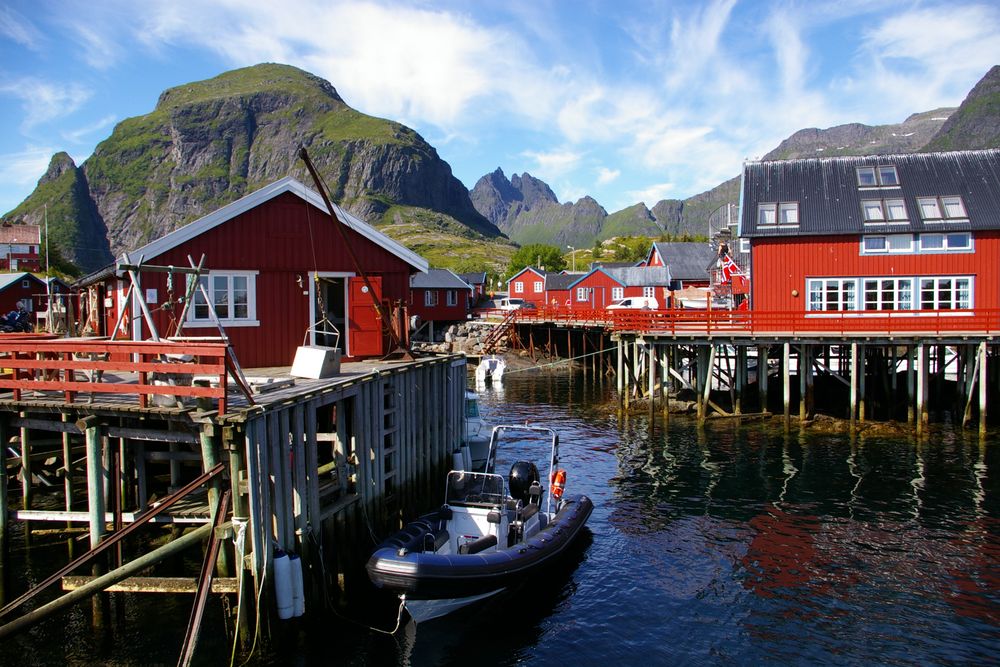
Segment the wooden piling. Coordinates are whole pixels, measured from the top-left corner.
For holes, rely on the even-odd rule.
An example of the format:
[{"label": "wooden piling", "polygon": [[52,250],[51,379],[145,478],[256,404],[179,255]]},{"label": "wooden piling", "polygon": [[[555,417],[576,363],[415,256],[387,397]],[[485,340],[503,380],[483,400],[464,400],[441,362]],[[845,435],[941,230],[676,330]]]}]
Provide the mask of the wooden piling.
[{"label": "wooden piling", "polygon": [[782,348],[782,364],[783,386],[783,414],[785,430],[789,430],[790,426],[790,343],[784,342]]}]

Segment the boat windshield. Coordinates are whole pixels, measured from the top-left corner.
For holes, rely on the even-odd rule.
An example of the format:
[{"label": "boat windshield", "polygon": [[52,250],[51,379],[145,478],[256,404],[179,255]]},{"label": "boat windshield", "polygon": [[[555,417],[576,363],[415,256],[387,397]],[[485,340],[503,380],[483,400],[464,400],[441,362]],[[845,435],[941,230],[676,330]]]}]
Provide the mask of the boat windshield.
[{"label": "boat windshield", "polygon": [[447,479],[446,501],[447,505],[467,506],[498,506],[504,503],[507,496],[503,477],[495,474],[477,473],[458,471],[451,471]]},{"label": "boat windshield", "polygon": [[476,418],[480,417],[478,402],[478,400],[474,397],[466,399],[466,412],[465,416],[468,418]]}]

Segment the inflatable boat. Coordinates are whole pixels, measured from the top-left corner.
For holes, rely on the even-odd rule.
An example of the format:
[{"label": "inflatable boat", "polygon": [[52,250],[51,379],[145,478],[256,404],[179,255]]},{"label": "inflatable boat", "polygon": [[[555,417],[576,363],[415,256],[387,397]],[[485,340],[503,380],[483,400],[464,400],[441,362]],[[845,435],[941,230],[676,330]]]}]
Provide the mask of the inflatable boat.
[{"label": "inflatable boat", "polygon": [[[379,546],[366,565],[369,577],[376,586],[396,592],[411,617],[418,623],[442,616],[515,585],[529,575],[557,560],[583,529],[594,507],[588,496],[564,494],[568,473],[558,466],[558,435],[548,428],[531,426],[497,426],[492,431],[487,472],[451,471],[447,477],[445,504],[434,512],[414,520]],[[548,476],[543,480],[534,461],[516,460],[505,477],[494,472],[499,436],[510,430],[527,430],[548,435],[551,442]]]}]

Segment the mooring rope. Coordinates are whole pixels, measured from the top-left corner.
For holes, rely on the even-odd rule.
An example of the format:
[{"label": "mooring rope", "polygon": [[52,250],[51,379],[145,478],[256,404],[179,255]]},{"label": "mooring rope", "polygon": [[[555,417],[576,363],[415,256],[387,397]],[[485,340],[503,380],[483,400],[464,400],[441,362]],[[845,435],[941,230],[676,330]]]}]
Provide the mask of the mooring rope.
[{"label": "mooring rope", "polygon": [[608,351],[595,351],[597,352],[588,353],[574,357],[540,365],[508,370],[503,371],[505,376],[512,373],[530,371],[536,370],[550,366],[568,363],[589,357],[595,355],[604,353]]}]

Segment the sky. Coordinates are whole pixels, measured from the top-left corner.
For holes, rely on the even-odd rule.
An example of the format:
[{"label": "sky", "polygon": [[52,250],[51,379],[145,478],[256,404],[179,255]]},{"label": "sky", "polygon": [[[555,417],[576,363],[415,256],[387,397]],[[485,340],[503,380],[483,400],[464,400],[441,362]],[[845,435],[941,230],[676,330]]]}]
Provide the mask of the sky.
[{"label": "sky", "polygon": [[151,112],[164,89],[262,62],[288,63],[327,79],[352,108],[411,126],[431,144],[468,189],[499,166],[508,177],[526,172],[548,183],[562,203],[591,195],[611,213],[642,201],[650,207],[663,198],[688,198],[739,174],[743,161],[760,157],[798,129],[858,122],[873,125],[901,122],[912,113],[960,104],[971,88],[1000,58],[1000,2],[986,1],[856,0],[833,1],[518,0],[490,1],[213,0],[3,0],[0,11],[0,214],[15,208],[33,190],[55,152],[66,151],[81,165],[121,120]]}]

